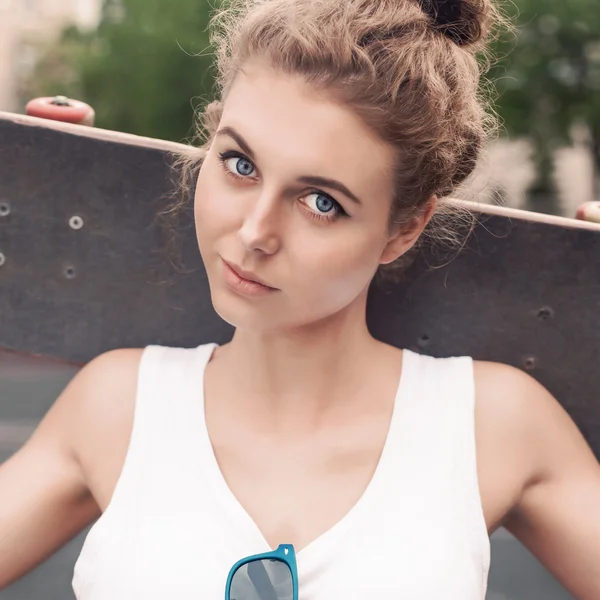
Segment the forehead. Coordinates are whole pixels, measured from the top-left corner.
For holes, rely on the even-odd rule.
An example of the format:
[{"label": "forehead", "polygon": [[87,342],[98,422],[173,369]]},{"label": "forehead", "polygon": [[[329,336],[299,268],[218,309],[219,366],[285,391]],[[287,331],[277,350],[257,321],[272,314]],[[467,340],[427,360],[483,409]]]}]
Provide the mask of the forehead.
[{"label": "forehead", "polygon": [[221,124],[234,127],[252,147],[258,160],[276,157],[281,161],[315,173],[351,177],[356,181],[358,176],[363,180],[390,174],[394,159],[391,147],[377,136],[352,110],[335,101],[299,77],[280,73],[258,62],[246,65],[236,78],[225,101]]}]

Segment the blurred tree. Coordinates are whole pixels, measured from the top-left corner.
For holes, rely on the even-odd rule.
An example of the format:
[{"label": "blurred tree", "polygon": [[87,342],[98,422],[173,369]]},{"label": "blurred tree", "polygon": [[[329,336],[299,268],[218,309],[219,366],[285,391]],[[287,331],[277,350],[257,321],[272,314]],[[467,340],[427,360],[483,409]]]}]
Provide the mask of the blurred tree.
[{"label": "blurred tree", "polygon": [[83,32],[71,27],[64,31],[60,41],[46,50],[32,78],[22,87],[21,94],[24,101],[34,96],[63,94],[89,102],[96,111],[96,126],[148,136],[179,141],[189,136],[193,119],[193,100],[205,101],[210,97],[213,81],[207,27],[211,10],[208,0],[104,0],[101,20],[96,30]]},{"label": "blurred tree", "polygon": [[[208,0],[104,0],[101,22],[96,30],[84,33],[72,28],[65,31],[60,42],[46,52],[33,78],[23,89],[23,100],[39,95],[64,94],[84,99],[97,109],[97,126],[180,141],[189,134],[193,116],[192,99],[207,100],[213,87],[207,26],[212,8]],[[600,172],[600,11],[596,0],[519,0],[510,9],[517,13],[518,36],[498,41],[496,52],[502,59],[489,75],[496,80],[499,93],[497,108],[510,135],[529,137],[535,143],[540,177],[531,194],[546,197],[552,195],[552,150],[568,141],[571,126],[578,122],[587,123],[591,133],[591,146]]]},{"label": "blurred tree", "polygon": [[536,145],[539,177],[538,182],[530,192],[534,195],[547,196],[551,193],[552,152],[558,146],[570,141],[570,131],[573,124],[586,123],[591,133],[590,146],[595,158],[596,172],[600,172],[600,11],[596,0],[519,0],[516,4],[518,31],[516,43],[514,37],[498,42],[497,54],[503,58],[489,75],[496,80],[499,94],[497,108],[509,133],[529,137]]}]

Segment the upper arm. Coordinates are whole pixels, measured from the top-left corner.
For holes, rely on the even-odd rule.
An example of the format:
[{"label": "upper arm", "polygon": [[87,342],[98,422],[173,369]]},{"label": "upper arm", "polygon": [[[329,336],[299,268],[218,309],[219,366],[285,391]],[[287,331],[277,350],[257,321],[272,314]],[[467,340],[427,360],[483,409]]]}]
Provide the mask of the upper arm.
[{"label": "upper arm", "polygon": [[513,420],[512,432],[506,442],[514,445],[522,456],[522,485],[514,505],[503,525],[524,543],[574,596],[580,600],[597,600],[600,596],[600,465],[574,422],[554,397],[535,380],[519,370],[503,365],[496,365],[497,377],[503,381],[504,407],[500,410]]},{"label": "upper arm", "polygon": [[114,377],[119,370],[130,372],[138,352],[133,350],[117,350],[102,355],[92,361],[77,373],[43,419],[31,437],[21,449],[0,467],[0,590],[39,564],[99,516],[100,510],[90,491],[79,455],[81,442],[105,413],[109,412],[112,402],[103,402],[103,398],[117,398],[125,392],[123,377]]}]

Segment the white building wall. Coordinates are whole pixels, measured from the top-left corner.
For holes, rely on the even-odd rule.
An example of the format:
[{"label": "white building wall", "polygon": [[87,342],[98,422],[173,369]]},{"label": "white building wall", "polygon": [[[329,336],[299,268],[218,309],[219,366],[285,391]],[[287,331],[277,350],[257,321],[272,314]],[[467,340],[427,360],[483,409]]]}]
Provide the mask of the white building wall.
[{"label": "white building wall", "polygon": [[58,36],[66,25],[74,23],[84,28],[93,27],[98,21],[100,12],[101,0],[0,0],[0,110],[13,111],[17,109],[17,86],[20,77],[26,76],[28,71],[34,66],[36,58],[36,44],[47,42]]}]

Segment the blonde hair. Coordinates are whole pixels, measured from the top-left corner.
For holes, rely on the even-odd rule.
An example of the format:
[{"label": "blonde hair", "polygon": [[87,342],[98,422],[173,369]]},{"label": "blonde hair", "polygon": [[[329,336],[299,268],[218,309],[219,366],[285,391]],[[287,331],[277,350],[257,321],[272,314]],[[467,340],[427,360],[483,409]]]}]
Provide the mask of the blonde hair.
[{"label": "blonde hair", "polygon": [[[487,139],[497,128],[497,119],[491,107],[490,82],[482,82],[482,75],[491,67],[489,41],[510,24],[498,7],[488,0],[229,0],[211,19],[211,38],[216,54],[216,100],[210,103],[199,116],[196,132],[201,145],[180,158],[178,165],[188,186],[192,186],[206,149],[212,141],[221,117],[223,104],[238,72],[248,60],[257,58],[286,74],[298,75],[354,111],[384,140],[397,150],[398,159],[394,171],[395,193],[391,204],[390,225],[405,222],[418,213],[434,195],[441,199],[450,196],[473,171]],[[456,214],[456,207],[440,200],[438,212],[427,227],[430,237],[456,242],[456,229],[447,227],[446,216]],[[387,272],[407,264],[405,258],[385,268]],[[168,208],[167,213],[177,213],[177,204]]]}]

